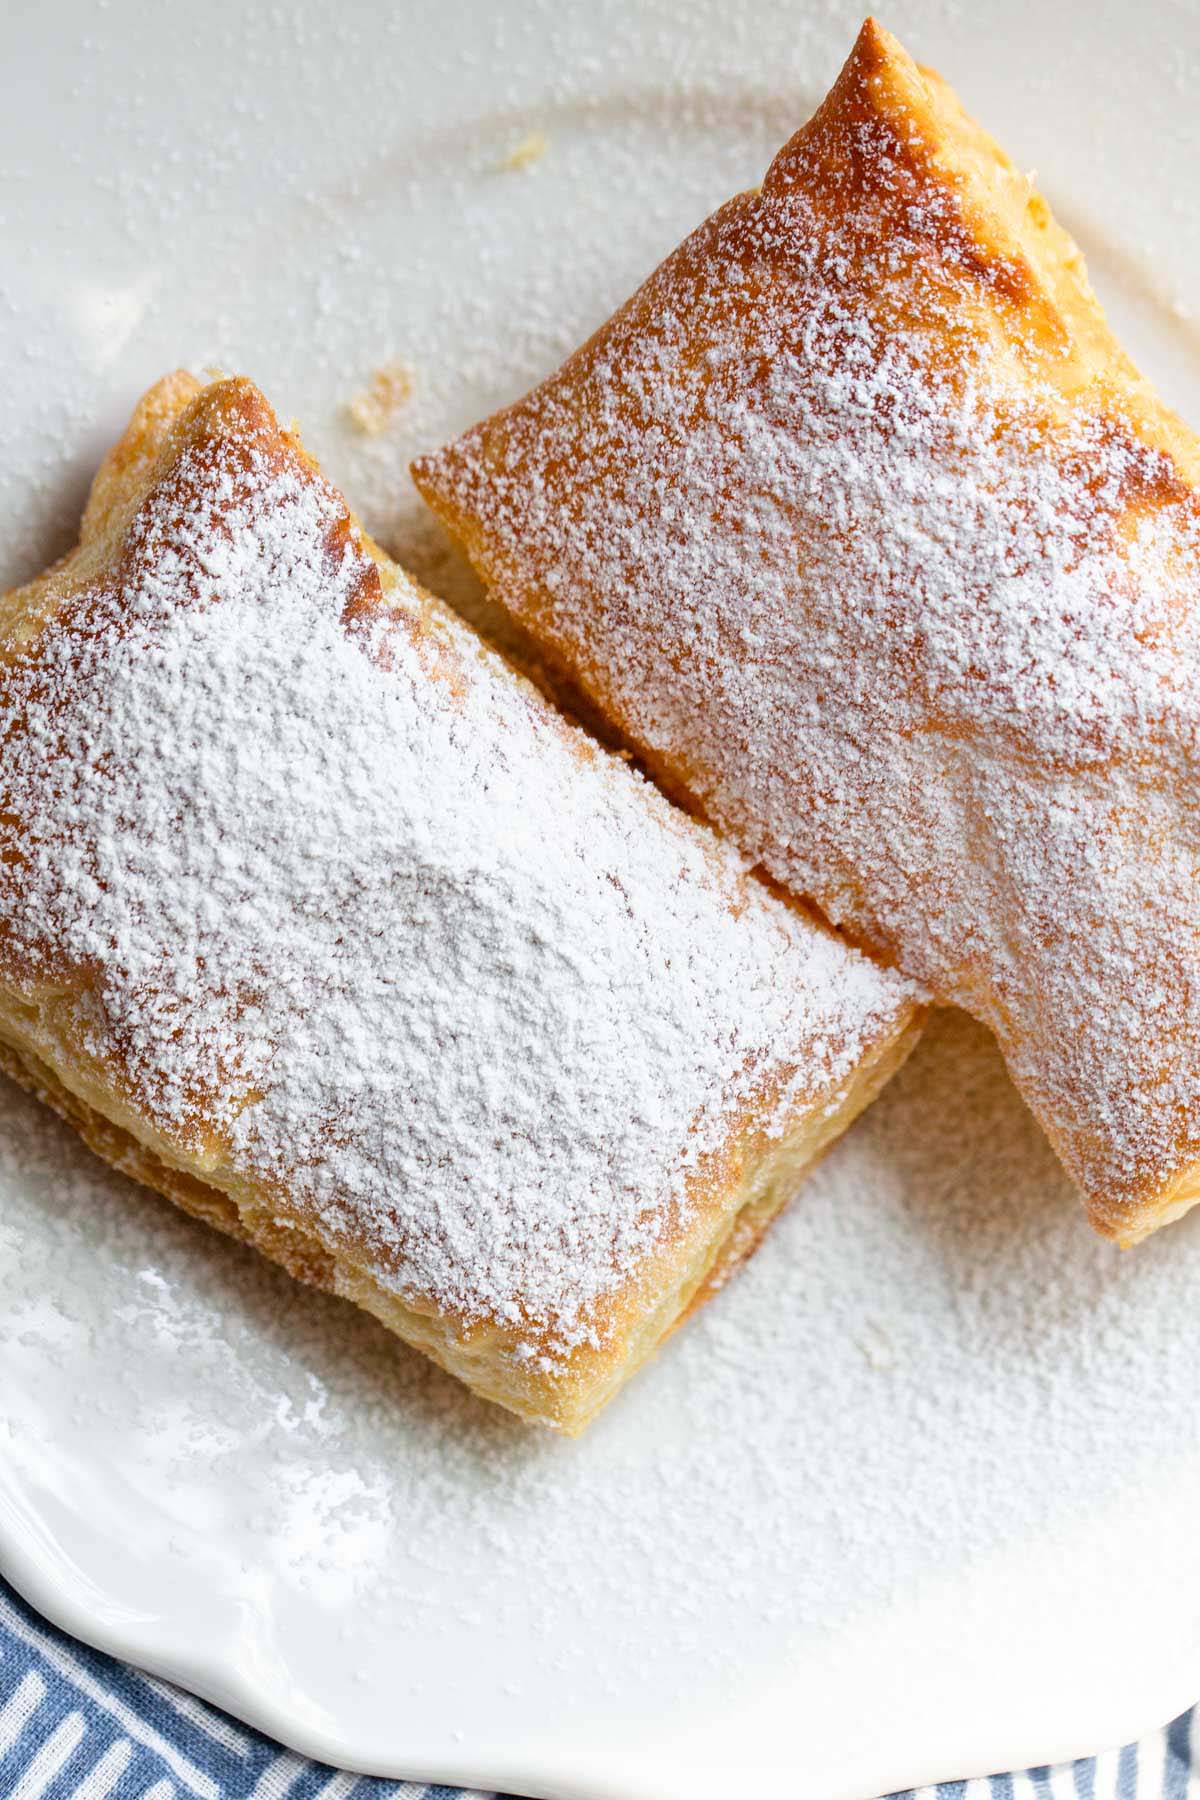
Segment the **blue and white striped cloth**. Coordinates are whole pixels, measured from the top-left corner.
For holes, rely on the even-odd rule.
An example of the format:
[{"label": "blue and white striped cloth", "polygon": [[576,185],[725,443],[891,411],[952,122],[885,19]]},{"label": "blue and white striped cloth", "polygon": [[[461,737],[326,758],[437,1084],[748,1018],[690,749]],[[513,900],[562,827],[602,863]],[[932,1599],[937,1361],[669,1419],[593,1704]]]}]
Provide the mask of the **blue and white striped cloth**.
[{"label": "blue and white striped cloth", "polygon": [[[0,1580],[0,1800],[497,1800],[442,1787],[358,1777],[307,1761],[196,1699],[79,1644],[46,1624]],[[1083,1762],[966,1782],[951,1782],[892,1800],[1200,1800],[1200,1769],[1192,1780],[1192,1712],[1142,1743]],[[815,1800],[797,1789],[793,1800]]]}]

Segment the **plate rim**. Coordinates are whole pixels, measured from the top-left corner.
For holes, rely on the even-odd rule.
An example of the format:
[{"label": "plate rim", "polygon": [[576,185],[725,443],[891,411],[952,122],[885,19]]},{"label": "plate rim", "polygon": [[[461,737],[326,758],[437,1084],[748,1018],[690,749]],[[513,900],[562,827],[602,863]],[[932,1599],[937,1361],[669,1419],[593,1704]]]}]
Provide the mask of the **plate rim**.
[{"label": "plate rim", "polygon": [[[401,1761],[357,1756],[349,1739],[306,1722],[297,1724],[283,1700],[241,1671],[223,1684],[210,1678],[212,1664],[179,1649],[165,1650],[132,1620],[124,1627],[92,1610],[71,1591],[64,1573],[32,1549],[4,1485],[0,1483],[0,1572],[20,1597],[54,1627],[87,1646],[181,1688],[305,1758],[362,1776],[532,1797],[536,1800],[660,1800],[664,1790],[613,1784],[612,1777],[596,1780],[556,1762],[505,1762],[501,1756],[464,1755],[461,1762],[407,1758]],[[1200,1703],[1200,1659],[1191,1675],[1175,1682],[1168,1710],[1140,1711],[1140,1701],[1114,1731],[1113,1707],[1106,1702],[1094,1732],[1081,1726],[1058,1740],[1017,1750],[1002,1749],[1003,1731],[997,1735],[997,1748],[960,1755],[951,1748],[905,1764],[903,1776],[881,1774],[827,1791],[819,1800],[878,1800],[891,1793],[1097,1759],[1151,1736]],[[757,1780],[776,1773],[795,1779],[797,1766],[746,1764],[740,1771],[724,1767],[711,1791],[712,1800],[726,1792],[730,1775]],[[677,1793],[709,1800],[709,1792],[688,1775]],[[868,1766],[892,1766],[883,1758]]]}]

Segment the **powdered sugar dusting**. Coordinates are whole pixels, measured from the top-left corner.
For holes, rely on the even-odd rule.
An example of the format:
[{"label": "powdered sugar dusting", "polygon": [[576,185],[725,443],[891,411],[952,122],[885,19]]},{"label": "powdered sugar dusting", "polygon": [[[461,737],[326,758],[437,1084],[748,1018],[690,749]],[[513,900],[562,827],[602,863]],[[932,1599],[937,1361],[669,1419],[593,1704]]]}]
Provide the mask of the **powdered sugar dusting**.
[{"label": "powdered sugar dusting", "polygon": [[[945,1012],[881,1099],[812,1177],[764,1252],[580,1441],[548,1440],[474,1398],[347,1305],[296,1293],[282,1273],[121,1181],[26,1097],[5,1089],[0,1107],[0,1470],[5,1568],[20,1565],[19,1520],[38,1519],[39,1567],[66,1569],[73,1618],[86,1580],[113,1601],[96,1640],[143,1663],[165,1653],[256,1722],[302,1734],[315,1706],[340,1721],[346,1761],[373,1742],[411,1776],[418,1732],[447,1729],[430,1765],[468,1781],[507,1764],[510,1787],[554,1786],[513,1749],[570,1737],[577,1757],[559,1787],[625,1779],[635,1719],[693,1793],[720,1763],[700,1726],[728,1722],[735,1769],[763,1752],[737,1708],[750,1695],[774,1709],[794,1792],[851,1786],[846,1758],[868,1738],[875,1760],[853,1784],[865,1796],[916,1778],[897,1742],[944,1750],[943,1774],[1024,1765],[1074,1729],[1081,1751],[1155,1723],[1192,1649],[1190,1595],[1200,1583],[1195,1445],[1200,1216],[1126,1258],[1090,1237],[980,1030]],[[24,579],[70,542],[83,483],[140,385],[179,361],[252,369],[387,542],[415,534],[405,466],[552,370],[709,210],[754,179],[836,70],[862,15],[830,0],[799,8],[666,0],[630,12],[536,0],[518,8],[440,7],[422,40],[420,8],[345,10],[336,29],[306,0],[279,11],[218,2],[200,14],[109,7],[79,55],[74,12],[54,16],[45,67],[79,129],[45,106],[10,107],[0,294],[10,350],[9,429],[0,453],[1,581]],[[1188,201],[1200,130],[1187,33],[1098,30],[1043,11],[1035,45],[1010,10],[922,0],[898,14],[913,48],[971,86],[1007,94],[1013,144],[1072,208],[1095,208],[1118,243],[1195,294],[1197,211]],[[418,389],[391,434],[369,439],[342,424],[345,399],[375,363],[396,354],[416,366]],[[387,1491],[391,1522],[383,1547],[340,1569],[363,1533],[329,1528],[329,1469]],[[84,282],[135,283],[147,299],[124,349],[82,334]],[[122,1312],[149,1261],[170,1281],[177,1348]],[[525,180],[486,174],[532,117],[549,125],[553,151]],[[1153,308],[1128,322],[1182,386],[1188,359]],[[55,1351],[17,1323],[33,1300],[74,1322],[71,1345]],[[544,81],[629,101],[583,118],[544,102]],[[279,1395],[304,1415],[312,1379],[330,1393],[320,1429],[270,1427]],[[193,1421],[188,1460],[159,1460],[171,1408]],[[861,1343],[878,1320],[895,1350],[894,1370],[869,1368]],[[1068,1670],[1104,1713],[1094,1736],[1066,1694]],[[501,97],[513,105],[474,153],[470,123]],[[1094,1520],[1112,1522],[1111,1554],[1088,1558],[1080,1540]],[[1034,1695],[1053,1694],[1053,1732],[1027,1724]],[[926,1575],[939,1580],[940,1616],[914,1610]],[[960,1760],[945,1749],[948,1719],[973,1740]],[[963,1726],[971,1686],[991,1729]],[[401,157],[398,137],[451,124]],[[847,1732],[870,1693],[872,1730]]]},{"label": "powdered sugar dusting", "polygon": [[1105,1225],[1136,1230],[1139,1204],[1200,1157],[1200,948],[1194,915],[1200,848],[1186,801],[1197,767],[1200,513],[1172,463],[1092,394],[1066,406],[1054,355],[1013,326],[1005,340],[981,300],[987,282],[1019,278],[972,264],[952,193],[915,169],[894,121],[856,115],[796,139],[775,163],[762,194],[733,202],[688,241],[590,348],[525,401],[423,467],[433,497],[483,523],[482,565],[509,606],[547,640],[637,742],[684,780],[709,814],[780,879],[998,1031],[1013,1072]]},{"label": "powdered sugar dusting", "polygon": [[89,975],[76,1024],[93,1055],[124,1064],[132,1104],[187,1150],[223,1143],[236,1170],[277,1193],[281,1215],[315,1215],[326,1241],[355,1249],[392,1287],[468,1316],[530,1321],[564,1352],[596,1331],[594,1310],[689,1207],[689,1178],[722,1144],[739,1111],[780,1090],[768,1127],[848,1074],[871,1037],[897,1015],[905,990],[760,888],[736,857],[674,812],[626,766],[600,754],[403,582],[387,596],[336,495],[284,450],[264,406],[242,400],[216,434],[192,440],[138,511],[113,577],[77,596],[16,662],[3,693],[3,904],[24,978],[36,990],[65,970]]}]

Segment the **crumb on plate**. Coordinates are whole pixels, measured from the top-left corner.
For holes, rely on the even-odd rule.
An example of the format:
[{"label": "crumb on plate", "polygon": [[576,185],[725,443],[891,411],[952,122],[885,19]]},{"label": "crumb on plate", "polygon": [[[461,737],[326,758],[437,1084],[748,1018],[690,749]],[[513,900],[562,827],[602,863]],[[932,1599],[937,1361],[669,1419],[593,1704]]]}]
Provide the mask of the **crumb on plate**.
[{"label": "crumb on plate", "polygon": [[412,370],[403,362],[395,361],[378,367],[372,374],[367,387],[354,396],[346,408],[348,419],[359,431],[368,436],[379,436],[387,430],[402,407],[407,403],[413,391],[414,381]]},{"label": "crumb on plate", "polygon": [[546,133],[540,130],[535,130],[528,133],[516,143],[498,165],[500,171],[517,171],[527,169],[542,159],[549,148],[549,139]]}]

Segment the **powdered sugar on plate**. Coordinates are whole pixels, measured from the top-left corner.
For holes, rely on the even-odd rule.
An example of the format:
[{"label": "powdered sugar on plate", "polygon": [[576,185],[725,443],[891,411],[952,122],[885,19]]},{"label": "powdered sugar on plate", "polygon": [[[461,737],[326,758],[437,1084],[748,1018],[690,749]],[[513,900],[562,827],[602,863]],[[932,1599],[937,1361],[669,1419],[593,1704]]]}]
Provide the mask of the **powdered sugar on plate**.
[{"label": "powdered sugar on plate", "polygon": [[[1094,1237],[982,1029],[937,1015],[906,1068],[811,1178],[762,1251],[579,1442],[543,1438],[471,1396],[356,1310],[315,1293],[99,1166],[53,1118],[7,1089],[0,1120],[0,1554],[75,1631],[187,1682],[332,1760],[516,1791],[697,1800],[768,1790],[860,1800],[922,1778],[1017,1766],[1133,1738],[1200,1694],[1196,1368],[1200,1367],[1200,1219],[1187,1220],[1125,1257]],[[755,180],[834,75],[862,18],[853,5],[657,1],[347,9],[212,2],[202,13],[71,2],[10,39],[0,295],[10,379],[0,449],[1,581],[24,580],[72,541],[87,480],[145,384],[180,361],[253,373],[381,536],[466,600],[477,591],[409,488],[405,465],[540,380],[717,204]],[[1121,247],[1196,293],[1200,223],[1189,176],[1200,161],[1195,59],[1177,13],[903,1],[887,22],[960,85],[1071,219],[1098,219]],[[388,434],[367,439],[343,418],[346,398],[392,357],[414,368],[414,394]],[[1185,346],[1149,303],[1120,322],[1172,396],[1195,376]],[[496,174],[495,165],[534,124],[552,147],[531,170]]]},{"label": "powdered sugar on plate", "polygon": [[[0,1230],[0,1360],[5,1396],[0,1494],[35,1491],[59,1518],[88,1466],[87,1527],[106,1548],[100,1586],[156,1618],[166,1586],[206,1650],[207,1691],[271,1697],[287,1681],[295,1728],[313,1729],[307,1706],[331,1707],[400,1772],[425,1719],[445,1716],[470,1735],[491,1712],[537,1733],[553,1695],[580,1756],[601,1757],[605,1730],[663,1731],[684,1720],[706,1754],[697,1712],[721,1717],[753,1668],[759,1685],[800,1670],[791,1727],[822,1743],[822,1684],[848,1633],[865,1632],[883,1665],[939,1581],[950,1588],[933,1654],[970,1663],[982,1641],[1039,1659],[1043,1633],[1027,1644],[1029,1598],[1007,1560],[1044,1548],[1060,1565],[1062,1626],[1083,1661],[1086,1637],[1105,1643],[1104,1616],[1136,1626],[1138,1584],[1105,1578],[1140,1567],[1156,1536],[1181,1544],[1200,1484],[1185,1449],[1195,1425],[1194,1221],[1123,1258],[1081,1226],[1073,1198],[981,1029],[942,1014],[907,1066],[803,1190],[766,1247],[578,1443],[540,1437],[474,1397],[347,1305],[296,1288],[280,1271],[118,1180],[19,1094],[0,1113],[0,1171],[10,1186]],[[1012,1620],[1001,1613],[992,1569],[1016,1587]],[[1133,1477],[1150,1497],[1134,1518],[1121,1505]],[[1102,1550],[1082,1549],[1081,1522],[1103,1527]],[[1176,1581],[1200,1579],[1196,1561],[1173,1559]],[[876,1668],[860,1644],[853,1680]],[[36,1289],[40,1316],[13,1302]],[[448,1731],[442,1768],[457,1767]],[[79,1395],[79,1369],[98,1371]]]}]

